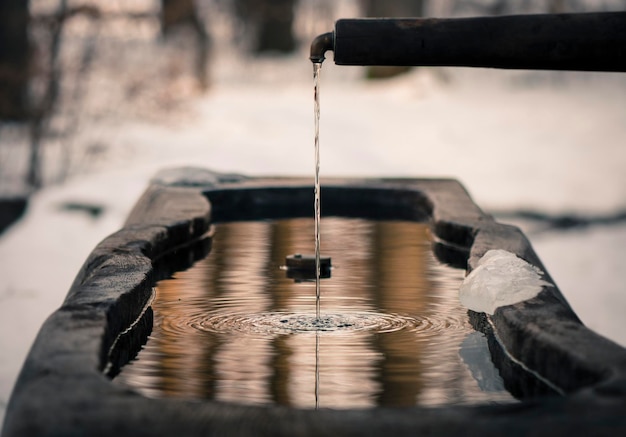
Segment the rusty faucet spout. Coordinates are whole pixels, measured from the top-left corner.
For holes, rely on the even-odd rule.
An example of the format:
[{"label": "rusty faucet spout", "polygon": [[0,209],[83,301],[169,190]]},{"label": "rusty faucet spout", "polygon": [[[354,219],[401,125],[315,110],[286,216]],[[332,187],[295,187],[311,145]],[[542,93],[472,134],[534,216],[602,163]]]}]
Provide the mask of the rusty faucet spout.
[{"label": "rusty faucet spout", "polygon": [[310,54],[310,60],[314,63],[322,63],[325,59],[324,55],[326,51],[330,50],[334,50],[334,32],[329,32],[320,35],[316,37],[313,41],[311,45]]}]

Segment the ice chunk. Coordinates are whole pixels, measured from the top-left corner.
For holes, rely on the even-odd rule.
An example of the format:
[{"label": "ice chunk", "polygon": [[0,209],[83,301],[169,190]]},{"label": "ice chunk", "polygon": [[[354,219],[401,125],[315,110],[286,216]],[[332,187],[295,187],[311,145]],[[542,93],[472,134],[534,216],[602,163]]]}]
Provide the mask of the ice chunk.
[{"label": "ice chunk", "polygon": [[459,291],[459,297],[462,304],[473,311],[493,314],[498,307],[510,305],[533,298],[540,292],[543,286],[552,286],[554,285],[541,279],[543,272],[538,268],[521,259],[511,252],[499,250],[490,250],[479,260],[478,265],[464,280]]}]

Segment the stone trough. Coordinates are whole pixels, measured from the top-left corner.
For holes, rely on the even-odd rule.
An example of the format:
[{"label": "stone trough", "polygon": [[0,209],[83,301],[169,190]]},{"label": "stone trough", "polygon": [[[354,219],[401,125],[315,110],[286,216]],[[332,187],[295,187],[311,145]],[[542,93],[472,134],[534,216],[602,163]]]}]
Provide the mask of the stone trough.
[{"label": "stone trough", "polygon": [[[155,282],[203,257],[209,249],[206,235],[212,222],[312,216],[313,192],[311,181],[297,178],[258,178],[219,174],[204,169],[188,168],[160,172],[140,199],[121,230],[102,241],[86,260],[61,307],[46,320],[27,358],[10,399],[2,435],[6,437],[39,435],[140,436],[201,435],[256,436],[479,435],[623,435],[626,430],[626,350],[583,326],[556,286],[545,286],[535,298],[497,308],[492,315],[468,311],[472,326],[488,335],[490,355],[509,391],[522,401],[516,404],[423,408],[303,409],[274,406],[247,406],[231,403],[148,398],[112,382],[111,376],[136,355],[152,329],[152,311],[149,304]],[[453,180],[395,179],[336,179],[324,180],[322,195],[325,216],[416,220],[429,223],[434,236],[433,251],[441,261],[473,270],[487,250],[504,249],[546,272],[525,236],[517,228],[496,222],[477,207],[460,184]],[[547,272],[541,279],[552,283]]]}]

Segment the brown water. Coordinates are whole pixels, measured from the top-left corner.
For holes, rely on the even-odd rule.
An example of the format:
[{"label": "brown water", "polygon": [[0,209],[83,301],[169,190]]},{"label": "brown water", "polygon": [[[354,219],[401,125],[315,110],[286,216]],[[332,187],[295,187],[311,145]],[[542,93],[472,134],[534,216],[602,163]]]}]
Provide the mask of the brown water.
[{"label": "brown water", "polygon": [[433,257],[426,224],[400,221],[374,221],[328,217],[321,226],[326,239],[324,254],[332,257],[333,267],[331,278],[323,279],[321,316],[316,318],[315,282],[293,282],[283,267],[285,255],[305,251],[311,247],[311,219],[216,224],[211,253],[193,267],[157,284],[154,303],[155,325],[149,341],[136,360],[125,366],[115,381],[131,387],[148,396],[197,399],[209,399],[247,404],[276,404],[307,408],[348,408],[385,406],[444,405],[513,401],[490,360],[484,336],[472,329],[456,295],[464,272],[441,264]]}]

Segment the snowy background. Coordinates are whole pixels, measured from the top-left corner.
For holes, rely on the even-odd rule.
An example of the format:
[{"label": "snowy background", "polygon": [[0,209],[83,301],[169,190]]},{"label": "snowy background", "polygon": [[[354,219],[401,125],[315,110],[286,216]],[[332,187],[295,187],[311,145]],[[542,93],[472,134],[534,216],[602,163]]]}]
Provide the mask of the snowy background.
[{"label": "snowy background", "polygon": [[[321,72],[321,182],[327,176],[416,177],[454,177],[465,186],[477,204],[500,219],[522,227],[545,266],[585,324],[626,347],[626,288],[623,277],[626,267],[626,74],[571,73],[422,68],[389,80],[364,81],[362,68],[334,66],[331,53]],[[236,56],[227,48],[217,47],[212,54],[210,88],[206,93],[197,92],[182,78],[149,102],[148,109],[135,105],[131,110],[111,92],[111,76],[94,74],[89,78],[90,100],[106,104],[107,113],[94,110],[80,119],[80,126],[72,136],[74,166],[68,175],[32,194],[25,216],[0,236],[0,424],[16,377],[31,344],[45,318],[58,308],[82,263],[97,243],[120,227],[131,208],[158,169],[186,164],[248,175],[285,175],[314,176],[312,70],[305,48],[292,56],[251,58]],[[19,169],[20,153],[2,146],[19,136],[19,128],[4,128],[0,133],[0,153],[4,172],[10,160]],[[312,35],[331,29],[310,25],[305,30]],[[562,217],[579,220],[569,227],[557,226]],[[71,205],[93,206],[98,212],[92,214]],[[174,100],[165,91],[185,96]],[[138,39],[151,37],[150,28]]]}]

